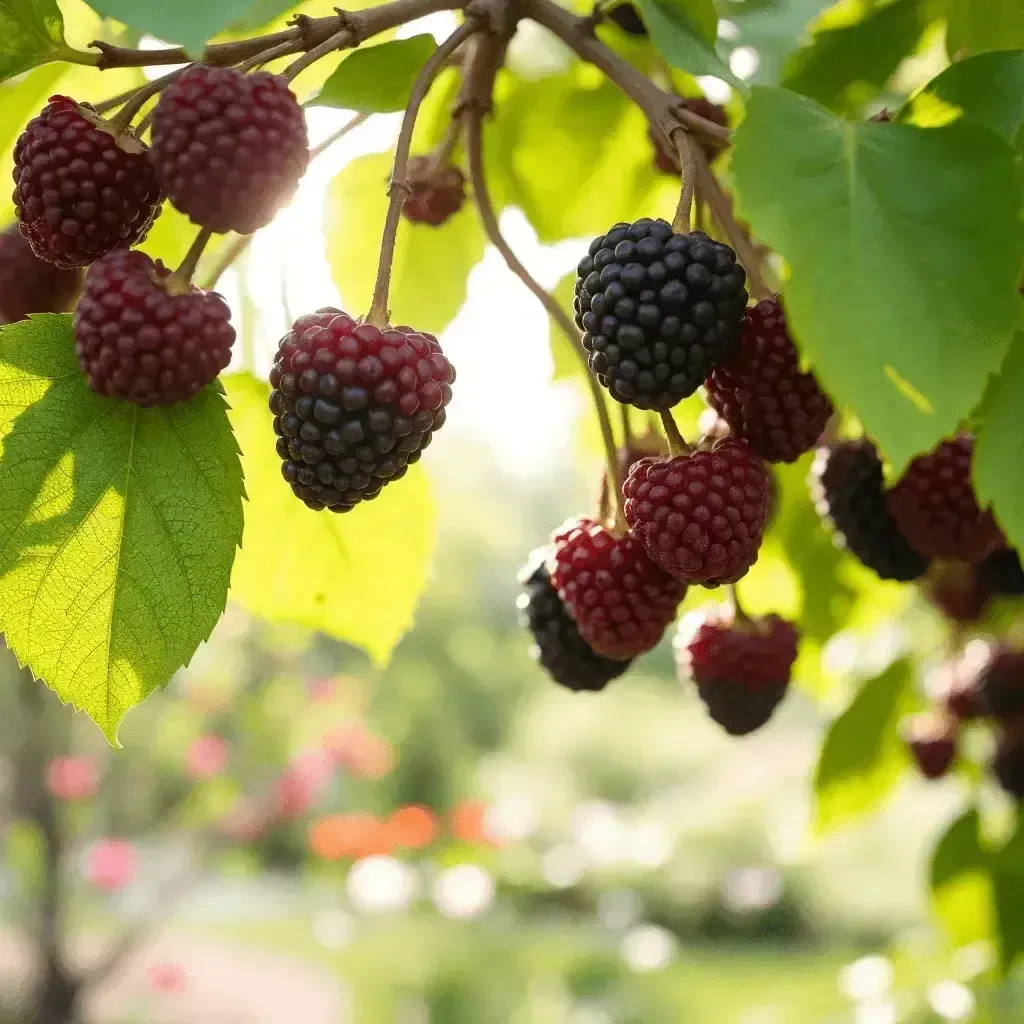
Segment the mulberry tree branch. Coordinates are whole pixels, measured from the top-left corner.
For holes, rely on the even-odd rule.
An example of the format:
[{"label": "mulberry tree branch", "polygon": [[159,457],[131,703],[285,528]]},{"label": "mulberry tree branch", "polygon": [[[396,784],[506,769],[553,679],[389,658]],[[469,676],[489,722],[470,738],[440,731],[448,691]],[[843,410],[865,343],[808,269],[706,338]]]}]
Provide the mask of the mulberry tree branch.
[{"label": "mulberry tree branch", "polygon": [[[392,0],[388,3],[353,13],[340,12],[336,15],[317,18],[300,17],[292,27],[278,32],[236,41],[209,45],[205,49],[200,62],[215,66],[231,66],[247,61],[268,50],[290,46],[295,48],[280,53],[310,51],[347,29],[348,40],[339,40],[336,49],[357,45],[365,39],[432,13],[463,8],[468,0]],[[99,40],[90,44],[100,52],[94,64],[102,70],[121,67],[139,67],[190,63],[194,59],[181,47],[158,49],[137,49],[121,47]]]}]

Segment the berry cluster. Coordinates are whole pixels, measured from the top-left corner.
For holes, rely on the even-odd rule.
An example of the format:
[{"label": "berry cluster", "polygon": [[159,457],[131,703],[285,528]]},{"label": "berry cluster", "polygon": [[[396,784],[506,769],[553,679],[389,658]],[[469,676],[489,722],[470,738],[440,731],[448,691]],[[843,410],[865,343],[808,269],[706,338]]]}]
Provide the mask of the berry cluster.
[{"label": "berry cluster", "polygon": [[298,319],[280,344],[270,378],[273,389],[270,400],[283,476],[298,497],[314,510],[348,511],[361,501],[375,498],[386,483],[401,478],[445,421],[445,407],[451,399],[455,372],[434,337],[403,327],[382,331],[367,323],[360,324],[338,309],[326,308]]},{"label": "berry cluster", "polygon": [[[624,523],[585,518],[572,520],[553,534],[544,577],[560,603],[557,620],[574,624],[571,653],[555,658],[561,633],[553,629],[535,646],[544,666],[580,661],[578,642],[586,644],[592,657],[626,663],[659,643],[688,587],[734,584],[754,565],[776,502],[776,485],[767,462],[792,461],[815,446],[832,415],[832,405],[812,374],[803,370],[778,297],[746,310],[745,274],[732,249],[701,232],[677,233],[664,221],[646,219],[616,226],[593,242],[578,269],[575,310],[591,370],[619,403],[642,410],[667,411],[704,384],[711,404],[707,435],[693,446],[646,437],[618,451],[618,471],[624,483],[621,495],[609,494],[607,474],[602,482],[603,510],[621,499]],[[786,691],[799,640],[796,626],[773,614],[752,620],[740,611],[732,604],[705,611],[676,635],[681,675],[692,678],[713,719],[736,736],[764,725]],[[537,569],[529,568],[526,578],[538,586]],[[535,600],[528,588],[523,602]]]},{"label": "berry cluster", "polygon": [[926,778],[937,779],[947,774],[957,759],[961,731],[970,723],[986,724],[995,734],[996,744],[990,767],[999,785],[1016,800],[1024,800],[1024,653],[1003,644],[978,639],[971,641],[958,657],[942,668],[937,704],[931,711],[913,718],[905,724],[905,738],[917,767]]},{"label": "berry cluster", "polygon": [[[122,117],[107,121],[90,106],[56,95],[26,128],[15,147],[14,198],[20,230],[0,236],[0,319],[11,322],[33,312],[63,310],[82,286],[82,267],[88,267],[74,319],[75,354],[91,388],[101,395],[147,407],[189,401],[229,365],[235,335],[228,306],[218,293],[195,287],[190,280],[203,245],[210,233],[250,234],[267,224],[293,195],[310,159],[304,113],[283,76],[193,63],[162,89],[152,115],[151,145],[147,147]],[[360,323],[335,308],[300,317],[281,341],[271,378],[274,389],[270,400],[284,479],[309,507],[342,512],[376,496],[387,482],[401,478],[444,422],[455,373],[434,338],[407,327],[389,328]],[[463,204],[465,189],[461,171],[451,166],[436,167],[434,157],[417,157],[410,163],[410,194],[404,212],[408,219],[439,226]],[[165,199],[203,230],[180,270],[172,271],[132,247],[144,239]]]},{"label": "berry cluster", "polygon": [[[980,507],[972,482],[973,439],[966,434],[941,442],[934,451],[914,458],[894,486],[886,490],[880,456],[870,440],[842,441],[819,448],[810,477],[810,488],[821,516],[836,530],[836,539],[882,578],[907,581],[921,578],[938,559],[965,563],[969,571],[950,570],[944,563],[935,564],[928,586],[940,605],[948,601],[952,617],[970,620],[977,616],[966,610],[977,600],[983,605],[989,595],[1024,593],[1024,576],[1015,552],[1007,549],[1005,538],[990,509]],[[976,587],[976,598],[966,593],[967,586]],[[964,612],[956,612],[957,603],[963,604]]]}]

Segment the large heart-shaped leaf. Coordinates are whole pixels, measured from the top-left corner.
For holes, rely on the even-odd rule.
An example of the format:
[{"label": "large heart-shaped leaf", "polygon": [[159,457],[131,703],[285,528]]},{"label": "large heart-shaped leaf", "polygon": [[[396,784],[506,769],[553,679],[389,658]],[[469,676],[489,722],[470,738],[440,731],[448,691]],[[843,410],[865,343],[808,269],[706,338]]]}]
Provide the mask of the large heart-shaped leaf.
[{"label": "large heart-shaped leaf", "polygon": [[987,128],[964,119],[940,128],[924,129],[895,124],[845,122],[812,101],[782,89],[754,89],[745,119],[736,132],[732,166],[740,213],[790,265],[783,296],[795,336],[833,397],[851,404],[899,471],[914,454],[928,449],[957,428],[979,402],[990,374],[998,369],[1011,342],[1017,311],[1016,291],[1024,250],[1020,221],[1021,181],[1016,152]]},{"label": "large heart-shaped leaf", "polygon": [[209,635],[224,608],[233,558],[242,533],[242,475],[221,389],[213,385],[186,404],[145,410],[91,392],[74,356],[70,316],[44,315],[0,330],[0,625],[14,653],[66,701],[89,714],[113,744],[122,716],[189,662],[200,642]]}]

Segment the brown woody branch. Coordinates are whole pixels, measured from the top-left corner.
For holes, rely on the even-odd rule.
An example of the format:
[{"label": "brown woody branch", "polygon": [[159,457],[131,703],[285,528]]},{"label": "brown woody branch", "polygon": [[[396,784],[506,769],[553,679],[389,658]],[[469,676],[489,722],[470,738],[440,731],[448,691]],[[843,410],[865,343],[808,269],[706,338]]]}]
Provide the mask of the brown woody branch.
[{"label": "brown woody branch", "polygon": [[[264,52],[281,47],[281,52],[303,52],[314,49],[344,31],[346,35],[336,48],[356,45],[368,38],[426,15],[440,11],[462,9],[467,0],[393,0],[380,6],[353,13],[339,11],[336,15],[317,18],[305,17],[297,18],[295,26],[278,32],[243,40],[210,45],[205,48],[200,61],[213,66],[231,66],[251,59]],[[102,70],[120,67],[138,67],[190,63],[194,59],[181,47],[149,50],[126,48],[98,40],[90,44],[101,51],[96,67]]]}]

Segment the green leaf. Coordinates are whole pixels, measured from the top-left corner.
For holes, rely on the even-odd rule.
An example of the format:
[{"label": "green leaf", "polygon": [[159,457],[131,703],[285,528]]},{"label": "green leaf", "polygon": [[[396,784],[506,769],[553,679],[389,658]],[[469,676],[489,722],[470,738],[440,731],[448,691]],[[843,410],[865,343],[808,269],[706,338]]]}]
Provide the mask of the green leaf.
[{"label": "green leaf", "polygon": [[342,515],[306,509],[282,478],[268,404],[269,385],[243,373],[225,378],[233,425],[242,448],[246,488],[250,501],[242,547],[232,579],[232,597],[250,611],[273,621],[294,622],[364,649],[378,666],[385,664],[404,633],[409,629],[420,593],[425,585],[435,542],[435,512],[427,480],[420,465],[411,466],[406,476],[384,488],[379,497]]},{"label": "green leaf", "polygon": [[225,604],[232,562],[242,529],[242,476],[221,390],[212,386],[188,403],[148,410],[99,396],[89,389],[74,354],[70,316],[44,315],[0,330],[0,537],[0,626],[15,654],[65,700],[92,717],[113,744],[122,716],[186,664],[217,622]]},{"label": "green leaf", "polygon": [[0,0],[0,82],[43,64],[66,56],[69,50],[64,39],[64,25],[61,12],[55,0]]},{"label": "green leaf", "polygon": [[995,907],[990,853],[981,846],[979,835],[979,813],[972,807],[952,823],[935,848],[930,867],[930,889],[932,906],[954,948],[992,938],[995,933]]},{"label": "green leaf", "polygon": [[437,48],[433,35],[422,34],[406,39],[389,41],[379,45],[358,49],[340,63],[318,94],[308,105],[332,107],[367,113],[393,112],[405,109],[419,71]]},{"label": "green leaf", "polygon": [[[658,209],[651,200],[660,185],[668,180],[672,204],[678,197],[678,182],[655,172],[645,116],[610,82],[587,83],[585,69],[575,68],[571,74],[517,82],[509,93],[500,99],[502,115],[487,126],[487,171],[492,190],[509,204],[519,206],[543,243],[604,232],[614,223]],[[586,124],[586,131],[575,129]]]},{"label": "green leaf", "polygon": [[1024,502],[1020,499],[1024,491],[1024,403],[1020,400],[1024,390],[1024,330],[1017,335],[1000,373],[991,382],[983,404],[984,420],[977,434],[974,462],[974,481],[982,503],[992,503],[1001,526],[1014,547],[1024,548]]},{"label": "green leaf", "polygon": [[[151,0],[89,0],[90,5],[99,13],[166,42],[183,46],[189,52],[198,56],[208,40],[232,24],[240,14],[238,0],[176,0],[172,3],[158,2]],[[20,0],[6,0],[14,4]]]},{"label": "green leaf", "polygon": [[909,114],[914,124],[943,124],[962,116],[984,125],[1020,149],[1024,144],[1024,50],[1007,50],[983,54],[954,63],[926,85],[909,101],[903,116]]},{"label": "green leaf", "polygon": [[729,41],[732,46],[748,46],[756,50],[759,58],[758,67],[749,80],[750,84],[776,85],[780,82],[786,60],[802,42],[810,42],[809,23],[825,9],[831,6],[834,0],[723,0],[719,5],[720,16],[734,24],[739,31],[738,37]]},{"label": "green leaf", "polygon": [[303,0],[254,0],[241,14],[233,18],[228,27],[230,33],[255,33],[269,25],[285,13],[300,6]]},{"label": "green leaf", "polygon": [[[919,0],[896,0],[896,2],[874,9],[861,21],[824,31],[816,35],[811,45],[793,55],[783,77],[783,85],[833,108],[844,109],[850,104],[857,110],[860,104],[882,89],[903,59],[912,52],[925,27]],[[853,94],[847,104],[847,94],[853,86]]]},{"label": "green leaf", "polygon": [[719,56],[715,48],[717,29],[717,14],[712,0],[637,0],[637,4],[654,46],[670,64],[693,75],[714,75],[742,89],[744,84],[735,77]]},{"label": "green leaf", "polygon": [[952,56],[964,51],[968,54],[977,54],[987,51],[1024,47],[1024,7],[1019,0],[948,0],[947,52]]},{"label": "green leaf", "polygon": [[797,341],[838,403],[849,403],[899,471],[914,454],[931,448],[976,408],[990,374],[999,368],[1011,340],[1017,312],[1016,290],[1024,247],[1019,218],[1021,181],[1014,150],[987,129],[966,120],[930,130],[895,124],[843,122],[812,101],[784,90],[756,87],[735,136],[732,169],[740,215],[750,221],[759,237],[785,257],[791,272],[784,289],[787,313]]},{"label": "green leaf", "polygon": [[[401,220],[392,271],[390,297],[393,324],[410,324],[419,329],[437,334],[454,318],[465,300],[468,273],[483,256],[485,241],[473,204],[469,202],[441,228]],[[387,190],[393,157],[387,152],[358,157],[345,166],[329,186],[326,202],[325,225],[328,261],[347,310],[357,317],[369,308],[377,268],[380,239],[388,203]]]},{"label": "green leaf", "polygon": [[816,829],[822,834],[874,810],[886,799],[909,763],[905,745],[899,733],[899,721],[918,706],[911,668],[906,660],[896,662],[880,676],[865,683],[849,707],[830,727],[822,747],[815,778],[816,810]]},{"label": "green leaf", "polygon": [[1018,809],[1018,818],[1015,830],[1003,848],[993,855],[993,872],[1001,965],[1006,973],[1024,954],[1024,810]]}]

